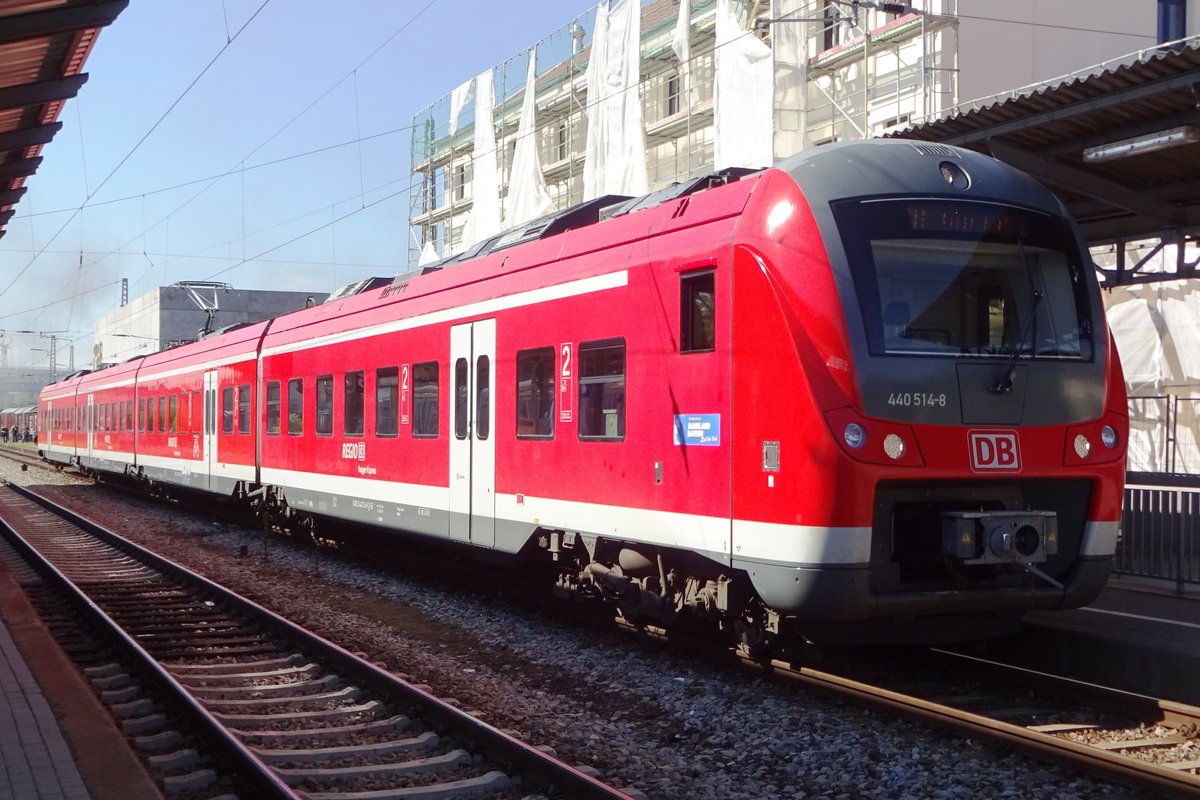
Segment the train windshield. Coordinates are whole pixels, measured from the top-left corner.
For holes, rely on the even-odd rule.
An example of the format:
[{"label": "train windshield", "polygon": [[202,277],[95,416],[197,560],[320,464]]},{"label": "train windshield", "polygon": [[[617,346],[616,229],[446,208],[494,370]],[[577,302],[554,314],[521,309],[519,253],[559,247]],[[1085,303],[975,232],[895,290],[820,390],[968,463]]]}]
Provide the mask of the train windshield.
[{"label": "train windshield", "polygon": [[1064,220],[1050,215],[1010,206],[942,199],[846,200],[833,205],[862,311],[872,354],[1014,357],[1088,360],[1092,359],[1092,328],[1086,276],[1075,237]]}]

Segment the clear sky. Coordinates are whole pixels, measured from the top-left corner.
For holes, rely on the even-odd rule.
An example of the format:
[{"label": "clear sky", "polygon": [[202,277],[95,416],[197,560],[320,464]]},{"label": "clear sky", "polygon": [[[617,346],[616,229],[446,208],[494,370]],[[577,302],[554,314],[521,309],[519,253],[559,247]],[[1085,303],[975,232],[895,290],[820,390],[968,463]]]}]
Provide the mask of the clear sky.
[{"label": "clear sky", "polygon": [[45,159],[0,240],[0,319],[12,365],[49,366],[45,340],[17,330],[56,332],[60,373],[67,365],[67,342],[75,342],[75,367],[88,366],[94,320],[120,305],[120,278],[128,278],[131,300],[155,287],[185,280],[224,281],[238,288],[325,292],[368,275],[393,275],[405,266],[408,250],[410,126],[414,115],[477,73],[516,55],[594,6],[597,0],[523,0],[516,4],[475,0],[350,0],[333,4],[316,0],[136,0],[102,33],[85,65],[89,80],[59,116],[64,127],[42,152]]}]

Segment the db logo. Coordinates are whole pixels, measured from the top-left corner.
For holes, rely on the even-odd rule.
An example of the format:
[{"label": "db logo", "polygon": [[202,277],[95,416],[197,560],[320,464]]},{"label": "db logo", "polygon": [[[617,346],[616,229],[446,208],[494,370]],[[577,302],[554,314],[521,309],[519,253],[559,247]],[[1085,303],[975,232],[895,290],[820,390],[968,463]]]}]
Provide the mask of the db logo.
[{"label": "db logo", "polygon": [[973,431],[968,433],[972,468],[977,471],[1020,471],[1020,463],[1018,439],[1015,431]]}]

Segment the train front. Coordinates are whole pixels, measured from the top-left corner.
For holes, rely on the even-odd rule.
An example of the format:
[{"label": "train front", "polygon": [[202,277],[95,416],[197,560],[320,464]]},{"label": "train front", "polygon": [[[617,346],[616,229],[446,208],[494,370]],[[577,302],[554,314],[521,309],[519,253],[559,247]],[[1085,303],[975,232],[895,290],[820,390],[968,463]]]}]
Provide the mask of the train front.
[{"label": "train front", "polygon": [[[1094,266],[1060,202],[1032,179],[992,159],[961,149],[905,141],[869,141],[822,148],[779,164],[798,185],[817,235],[795,246],[806,253],[777,251],[781,298],[792,288],[796,310],[791,323],[804,386],[826,442],[804,441],[812,470],[796,506],[809,544],[790,567],[746,562],[756,587],[770,606],[792,609],[800,629],[816,638],[844,629],[845,620],[871,620],[882,630],[915,630],[914,638],[959,638],[1010,629],[1026,610],[1078,607],[1095,599],[1109,574],[1119,533],[1128,421],[1123,377],[1105,321]],[[818,248],[828,259],[830,305],[839,305],[843,326],[837,336],[821,328],[836,315],[820,309],[821,281],[812,279]],[[807,262],[809,275],[782,265],[790,259]]]}]

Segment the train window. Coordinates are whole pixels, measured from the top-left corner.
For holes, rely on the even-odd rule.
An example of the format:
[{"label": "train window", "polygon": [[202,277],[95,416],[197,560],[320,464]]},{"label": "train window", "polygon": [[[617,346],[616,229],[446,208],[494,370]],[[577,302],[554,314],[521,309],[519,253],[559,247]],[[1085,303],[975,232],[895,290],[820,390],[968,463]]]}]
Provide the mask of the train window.
[{"label": "train window", "polygon": [[107,405],[107,430],[113,433],[116,429],[117,413],[117,404],[114,400]]},{"label": "train window", "polygon": [[134,431],[134,403],[131,399],[126,405],[125,414],[125,430],[130,431]]},{"label": "train window", "polygon": [[168,399],[168,433],[177,433],[177,420],[178,404],[177,395],[171,395]]},{"label": "train window", "polygon": [[439,366],[437,362],[413,364],[413,412],[412,433],[413,437],[432,438],[439,436]]},{"label": "train window", "polygon": [[1033,358],[1089,360],[1093,357],[1091,309],[1085,260],[1081,258],[1073,233],[1065,221],[1052,215],[1016,207],[933,199],[842,200],[834,205],[872,355],[919,355],[1007,360],[1017,355]]},{"label": "train window", "polygon": [[126,401],[120,401],[119,406],[119,411],[118,424],[121,431],[125,430]]},{"label": "train window", "polygon": [[316,402],[317,406],[316,417],[316,433],[320,435],[332,435],[333,429],[333,375],[317,376],[316,383]]},{"label": "train window", "polygon": [[267,383],[266,392],[266,419],[265,432],[268,434],[278,434],[280,430],[280,384],[277,380]]},{"label": "train window", "polygon": [[376,379],[375,435],[385,437],[395,437],[398,433],[399,367],[389,367],[376,370]]},{"label": "train window", "polygon": [[147,409],[146,432],[152,432],[154,428],[154,398],[149,398],[147,402]]},{"label": "train window", "polygon": [[303,431],[303,378],[289,379],[288,386],[287,413],[288,417],[288,435],[301,435]]},{"label": "train window", "polygon": [[475,400],[476,432],[478,439],[485,440],[489,438],[490,432],[490,360],[488,356],[484,355],[477,358],[476,365],[476,396]]},{"label": "train window", "polygon": [[364,396],[365,392],[363,371],[347,372],[344,377],[344,397],[343,414],[344,434],[348,436],[362,436],[364,428]]},{"label": "train window", "polygon": [[234,429],[234,388],[230,386],[222,388],[221,429],[221,433],[232,433]]},{"label": "train window", "polygon": [[700,273],[681,276],[680,353],[712,351],[715,347],[715,274],[712,270]]},{"label": "train window", "polygon": [[455,387],[454,402],[454,436],[461,440],[466,438],[469,432],[468,407],[469,392],[468,381],[468,363],[466,359],[460,357],[455,364],[454,383]]},{"label": "train window", "polygon": [[158,396],[158,414],[157,419],[158,427],[157,429],[160,434],[166,431],[166,419],[167,413],[165,396]]},{"label": "train window", "polygon": [[249,385],[240,385],[238,391],[238,412],[237,429],[239,433],[246,434],[250,432],[250,414],[251,394]]},{"label": "train window", "polygon": [[616,339],[579,344],[579,437],[584,439],[613,440],[623,439],[625,434],[625,362],[626,348],[624,339]]},{"label": "train window", "polygon": [[550,347],[517,352],[517,394],[516,433],[518,438],[552,438],[554,431],[555,369],[555,349]]}]

